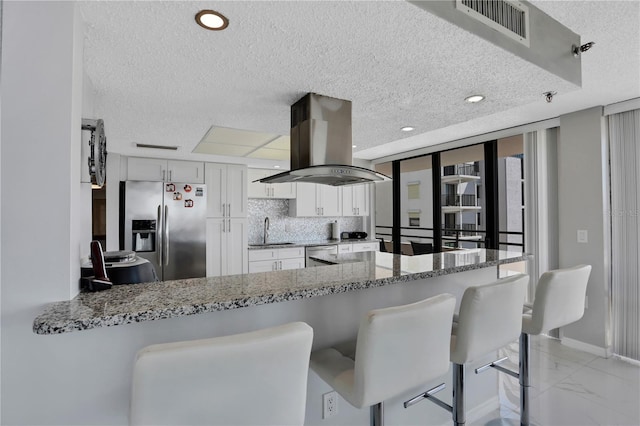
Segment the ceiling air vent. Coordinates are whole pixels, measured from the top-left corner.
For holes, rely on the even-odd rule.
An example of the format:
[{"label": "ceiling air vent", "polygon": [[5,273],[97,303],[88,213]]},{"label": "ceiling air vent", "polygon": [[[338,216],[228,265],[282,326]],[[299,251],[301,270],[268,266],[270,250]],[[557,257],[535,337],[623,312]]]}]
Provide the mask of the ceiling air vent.
[{"label": "ceiling air vent", "polygon": [[136,147],[139,148],[161,149],[164,150],[177,150],[179,146],[175,146],[157,145],[140,143],[136,143]]},{"label": "ceiling air vent", "polygon": [[488,26],[529,47],[529,11],[528,7],[517,1],[501,0],[456,0],[456,9],[465,12],[470,17],[479,21]]}]

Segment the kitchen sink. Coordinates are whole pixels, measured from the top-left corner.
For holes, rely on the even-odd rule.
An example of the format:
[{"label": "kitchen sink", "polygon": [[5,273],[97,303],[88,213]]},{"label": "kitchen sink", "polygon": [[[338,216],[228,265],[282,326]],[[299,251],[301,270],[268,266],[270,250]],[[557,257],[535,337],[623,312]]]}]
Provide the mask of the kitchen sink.
[{"label": "kitchen sink", "polygon": [[252,247],[271,246],[290,245],[295,244],[292,242],[280,242],[278,243],[264,243],[250,244],[248,245]]}]

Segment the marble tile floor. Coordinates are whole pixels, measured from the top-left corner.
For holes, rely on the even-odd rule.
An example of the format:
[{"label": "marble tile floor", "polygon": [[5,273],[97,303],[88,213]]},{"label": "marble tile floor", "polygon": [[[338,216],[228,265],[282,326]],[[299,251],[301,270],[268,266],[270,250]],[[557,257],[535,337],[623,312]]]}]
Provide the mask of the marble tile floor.
[{"label": "marble tile floor", "polygon": [[[640,426],[640,366],[614,358],[607,359],[562,345],[557,339],[541,336],[531,338],[531,369],[532,373],[531,408],[531,423],[538,426],[588,426],[595,425],[610,426],[619,425]],[[491,426],[519,426],[519,386],[517,380],[505,374],[499,374],[499,386],[500,408],[477,420],[467,422],[468,425]],[[517,342],[502,350],[509,359],[503,365],[517,371],[518,359],[518,347]]]}]

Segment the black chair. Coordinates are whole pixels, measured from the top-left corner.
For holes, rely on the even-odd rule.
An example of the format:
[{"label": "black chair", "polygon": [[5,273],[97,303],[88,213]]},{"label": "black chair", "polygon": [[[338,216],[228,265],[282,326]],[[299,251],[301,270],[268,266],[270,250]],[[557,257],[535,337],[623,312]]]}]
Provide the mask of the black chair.
[{"label": "black chair", "polygon": [[380,240],[379,243],[379,251],[382,252],[387,252],[384,239],[382,238],[377,238]]},{"label": "black chair", "polygon": [[411,245],[412,249],[414,255],[427,254],[433,253],[433,244],[429,243],[422,243],[411,241]]}]

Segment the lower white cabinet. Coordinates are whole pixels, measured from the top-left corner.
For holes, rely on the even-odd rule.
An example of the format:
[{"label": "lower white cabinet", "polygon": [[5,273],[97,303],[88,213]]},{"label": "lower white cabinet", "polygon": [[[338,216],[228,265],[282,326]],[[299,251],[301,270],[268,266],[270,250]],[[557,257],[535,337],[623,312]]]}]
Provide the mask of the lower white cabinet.
[{"label": "lower white cabinet", "polygon": [[377,251],[379,248],[379,242],[354,242],[352,243],[344,243],[338,245],[338,253],[349,253],[373,251]]},{"label": "lower white cabinet", "polygon": [[379,248],[379,242],[362,242],[358,243],[354,242],[353,244],[352,242],[352,252],[356,252],[377,251]]},{"label": "lower white cabinet", "polygon": [[243,218],[207,218],[206,237],[206,264],[207,276],[221,276],[247,273],[247,244],[248,240],[247,227],[247,220]]},{"label": "lower white cabinet", "polygon": [[249,250],[248,261],[248,273],[261,272],[267,272],[281,270],[305,268],[305,251],[304,247],[293,247],[291,248],[265,249]]}]

